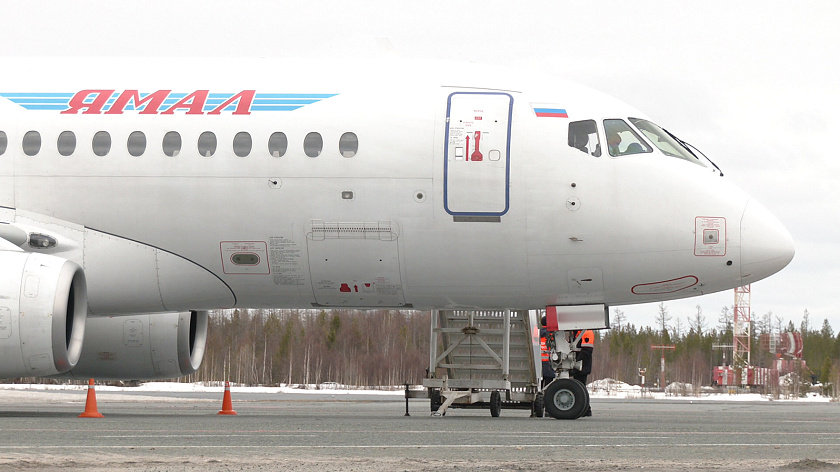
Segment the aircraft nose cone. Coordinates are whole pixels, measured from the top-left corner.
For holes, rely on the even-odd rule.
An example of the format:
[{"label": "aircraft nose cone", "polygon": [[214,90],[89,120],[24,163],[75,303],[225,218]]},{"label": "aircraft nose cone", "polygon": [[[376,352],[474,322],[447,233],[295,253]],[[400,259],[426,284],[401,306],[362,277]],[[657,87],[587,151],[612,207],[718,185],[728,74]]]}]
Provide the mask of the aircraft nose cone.
[{"label": "aircraft nose cone", "polygon": [[754,200],[750,200],[745,209],[741,222],[741,271],[742,281],[744,285],[763,279],[779,271],[789,264],[795,253],[794,243],[790,234],[780,221],[763,206]]}]

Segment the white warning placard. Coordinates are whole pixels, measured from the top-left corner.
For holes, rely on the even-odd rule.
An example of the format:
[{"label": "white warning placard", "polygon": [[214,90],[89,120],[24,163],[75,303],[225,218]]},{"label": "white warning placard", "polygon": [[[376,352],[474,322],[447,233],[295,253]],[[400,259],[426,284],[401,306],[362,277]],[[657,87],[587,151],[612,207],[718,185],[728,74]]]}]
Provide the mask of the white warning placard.
[{"label": "white warning placard", "polygon": [[727,240],[726,235],[726,220],[722,217],[696,217],[695,222],[695,256],[725,256],[727,247],[726,244]]},{"label": "white warning placard", "polygon": [[270,274],[267,245],[265,241],[224,241],[220,243],[221,256],[223,268],[225,274],[251,274],[266,275]]}]

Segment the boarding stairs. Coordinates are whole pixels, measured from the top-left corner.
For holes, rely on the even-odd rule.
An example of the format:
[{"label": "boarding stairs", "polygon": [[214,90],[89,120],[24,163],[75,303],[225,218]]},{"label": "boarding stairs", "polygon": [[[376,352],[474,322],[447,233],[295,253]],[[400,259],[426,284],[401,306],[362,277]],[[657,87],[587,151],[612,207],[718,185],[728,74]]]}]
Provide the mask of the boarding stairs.
[{"label": "boarding stairs", "polygon": [[[536,310],[436,310],[432,312],[429,371],[423,385],[428,389],[433,414],[444,415],[448,408],[490,408],[491,416],[498,416],[501,408],[529,408],[535,411],[534,403],[541,400],[539,384],[541,374],[539,336]],[[543,411],[540,404],[539,415]]]}]

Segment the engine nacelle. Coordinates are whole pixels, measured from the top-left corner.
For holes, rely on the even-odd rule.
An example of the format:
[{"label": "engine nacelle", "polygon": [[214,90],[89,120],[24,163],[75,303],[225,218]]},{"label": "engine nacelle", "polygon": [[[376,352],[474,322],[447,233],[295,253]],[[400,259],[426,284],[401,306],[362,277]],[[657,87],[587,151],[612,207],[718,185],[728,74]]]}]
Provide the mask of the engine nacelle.
[{"label": "engine nacelle", "polygon": [[47,376],[66,372],[77,365],[82,349],[87,313],[87,293],[84,272],[77,264],[62,258],[43,254],[14,251],[0,251],[0,337],[0,377]]},{"label": "engine nacelle", "polygon": [[175,378],[191,374],[199,368],[205,352],[208,322],[208,315],[206,311],[89,317],[87,321],[85,344],[78,363],[67,375],[80,379],[94,378],[98,380],[146,380]]}]

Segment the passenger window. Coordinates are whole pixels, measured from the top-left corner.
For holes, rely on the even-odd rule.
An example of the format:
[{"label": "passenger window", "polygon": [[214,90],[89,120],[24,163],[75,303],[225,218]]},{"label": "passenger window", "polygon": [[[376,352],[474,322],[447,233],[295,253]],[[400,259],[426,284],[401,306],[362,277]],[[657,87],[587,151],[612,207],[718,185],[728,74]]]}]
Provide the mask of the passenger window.
[{"label": "passenger window", "polygon": [[209,132],[204,132],[199,136],[198,143],[198,150],[200,155],[204,157],[210,157],[214,155],[217,148],[217,141],[216,137],[214,133],[207,131]]},{"label": "passenger window", "polygon": [[28,131],[24,136],[22,144],[23,149],[24,153],[28,156],[33,156],[37,155],[40,150],[41,144],[41,137],[38,131]]},{"label": "passenger window", "polygon": [[304,150],[305,154],[309,157],[318,157],[323,149],[323,140],[320,134],[316,132],[311,132],[306,135],[304,142]]},{"label": "passenger window", "polygon": [[127,148],[130,155],[134,157],[138,157],[142,155],[145,151],[146,145],[147,144],[145,134],[139,131],[133,131],[129,136],[127,143]]},{"label": "passenger window", "polygon": [[285,134],[281,132],[275,132],[270,136],[268,144],[268,148],[271,156],[276,157],[282,157],[286,152],[288,144],[287,138]]},{"label": "passenger window", "polygon": [[108,132],[104,131],[99,131],[93,136],[92,146],[94,154],[100,157],[106,156],[109,153],[111,145],[111,138]]},{"label": "passenger window", "polygon": [[180,134],[174,131],[171,131],[166,133],[163,139],[162,145],[163,149],[165,155],[171,157],[175,157],[179,154],[181,147],[182,143]]},{"label": "passenger window", "polygon": [[250,134],[246,132],[240,132],[235,135],[233,142],[233,146],[234,152],[238,157],[246,157],[250,154],[252,147],[252,140]]},{"label": "passenger window", "polygon": [[640,137],[624,120],[618,119],[612,119],[608,120],[604,120],[604,125],[609,153],[613,157],[621,156],[640,153],[648,153],[652,152],[652,148],[643,141]]},{"label": "passenger window", "polygon": [[0,155],[3,155],[5,152],[7,147],[8,141],[6,133],[2,131],[0,131]]},{"label": "passenger window", "polygon": [[343,134],[340,138],[339,143],[339,148],[340,152],[343,157],[348,158],[353,157],[356,153],[358,149],[358,140],[356,135],[352,132],[348,132]]},{"label": "passenger window", "polygon": [[596,157],[601,157],[601,148],[597,132],[596,122],[592,120],[571,122],[569,125],[568,136],[568,145],[583,152]]},{"label": "passenger window", "polygon": [[57,148],[60,155],[66,157],[72,155],[75,150],[76,144],[76,138],[73,132],[69,131],[63,131],[59,136],[57,142]]}]

